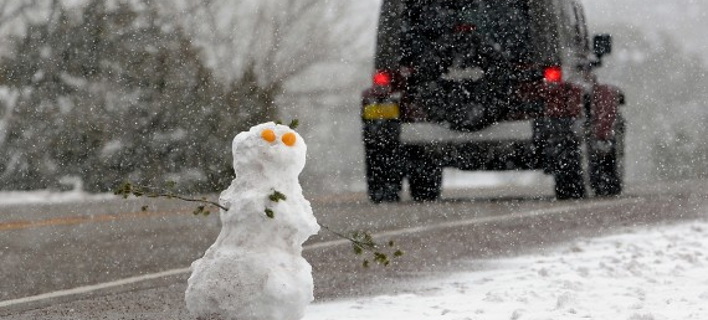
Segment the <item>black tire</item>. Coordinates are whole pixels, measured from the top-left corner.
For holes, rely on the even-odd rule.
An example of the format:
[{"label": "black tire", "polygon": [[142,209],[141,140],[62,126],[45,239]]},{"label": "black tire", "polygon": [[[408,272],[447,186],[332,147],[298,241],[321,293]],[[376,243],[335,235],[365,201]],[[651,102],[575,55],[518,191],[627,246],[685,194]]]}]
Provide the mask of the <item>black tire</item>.
[{"label": "black tire", "polygon": [[617,169],[617,159],[616,155],[612,154],[610,155],[606,155],[595,161],[595,163],[591,164],[590,176],[591,180],[591,186],[596,196],[603,197],[620,195],[622,191],[622,179]]},{"label": "black tire", "polygon": [[595,147],[590,158],[590,181],[594,194],[601,197],[617,196],[621,194],[623,189],[623,168],[622,164],[624,156],[624,133],[623,126],[621,123],[617,129],[617,136],[603,149],[610,149],[604,151],[598,146]]},{"label": "black tire", "polygon": [[555,194],[557,199],[562,200],[583,198],[586,194],[582,163],[582,150],[579,142],[573,139],[566,139],[559,145],[558,156],[554,161]]},{"label": "black tire", "polygon": [[367,124],[364,128],[365,156],[367,185],[369,200],[375,203],[390,202],[396,202],[400,200],[399,194],[402,188],[403,173],[404,163],[401,156],[401,150],[398,138],[400,132],[400,128],[399,124],[383,123],[376,124]]},{"label": "black tire", "polygon": [[402,187],[402,174],[398,168],[390,165],[390,161],[396,157],[392,153],[372,152],[369,150],[367,153],[367,169],[366,174],[367,178],[368,194],[370,200],[375,203],[388,202],[396,202],[400,200],[399,194]]},{"label": "black tire", "polygon": [[436,201],[440,199],[442,182],[442,168],[428,160],[420,160],[412,163],[413,165],[409,172],[410,193],[414,201],[421,202]]}]

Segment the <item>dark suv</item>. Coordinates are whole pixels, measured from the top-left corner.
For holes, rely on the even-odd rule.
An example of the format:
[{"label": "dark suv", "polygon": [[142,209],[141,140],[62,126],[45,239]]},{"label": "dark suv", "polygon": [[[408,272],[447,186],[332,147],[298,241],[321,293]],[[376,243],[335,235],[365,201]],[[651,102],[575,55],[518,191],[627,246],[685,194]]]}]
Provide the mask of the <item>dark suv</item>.
[{"label": "dark suv", "polygon": [[412,198],[418,201],[436,200],[440,197],[443,167],[453,167],[465,170],[543,170],[554,177],[556,197],[560,199],[585,197],[587,181],[595,195],[604,196],[621,194],[624,121],[617,108],[625,100],[620,89],[598,82],[593,70],[601,64],[601,57],[611,52],[611,37],[605,34],[594,36],[591,48],[582,7],[577,0],[383,0],[378,30],[373,85],[363,92],[362,111],[368,193],[371,201],[398,201],[404,177],[408,179]]}]

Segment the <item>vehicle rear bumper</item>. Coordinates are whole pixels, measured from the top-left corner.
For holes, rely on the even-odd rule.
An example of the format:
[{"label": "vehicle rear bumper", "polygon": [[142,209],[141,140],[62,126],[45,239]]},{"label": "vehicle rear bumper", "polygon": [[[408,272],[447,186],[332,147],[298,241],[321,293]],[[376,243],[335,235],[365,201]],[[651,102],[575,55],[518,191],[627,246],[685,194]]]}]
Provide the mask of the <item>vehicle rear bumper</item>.
[{"label": "vehicle rear bumper", "polygon": [[409,160],[421,158],[431,159],[437,165],[443,167],[452,167],[464,170],[526,170],[543,169],[540,154],[535,149],[533,142],[529,140],[506,140],[502,141],[448,142],[421,144],[403,144],[402,148]]},{"label": "vehicle rear bumper", "polygon": [[416,144],[435,143],[449,143],[472,142],[490,141],[511,140],[532,140],[533,136],[533,120],[499,122],[479,131],[469,132],[463,132],[451,129],[448,125],[427,122],[401,123],[401,135],[400,139],[402,143]]}]

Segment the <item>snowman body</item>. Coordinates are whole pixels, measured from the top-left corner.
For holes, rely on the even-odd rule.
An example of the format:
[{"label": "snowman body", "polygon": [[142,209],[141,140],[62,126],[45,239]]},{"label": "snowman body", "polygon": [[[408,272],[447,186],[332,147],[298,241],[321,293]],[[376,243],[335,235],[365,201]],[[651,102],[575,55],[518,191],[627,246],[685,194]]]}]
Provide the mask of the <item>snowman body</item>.
[{"label": "snowman body", "polygon": [[[220,194],[220,203],[229,210],[221,210],[222,229],[214,244],[208,249],[204,256],[193,263],[185,298],[189,311],[198,318],[253,320],[294,320],[303,318],[305,308],[313,299],[313,283],[310,264],[302,257],[302,245],[305,240],[318,232],[319,228],[309,203],[303,196],[298,176],[305,164],[306,146],[302,138],[288,127],[271,123],[259,125],[237,135],[233,142],[234,170],[236,176],[229,188]],[[277,193],[285,196],[274,200],[271,196]]]}]

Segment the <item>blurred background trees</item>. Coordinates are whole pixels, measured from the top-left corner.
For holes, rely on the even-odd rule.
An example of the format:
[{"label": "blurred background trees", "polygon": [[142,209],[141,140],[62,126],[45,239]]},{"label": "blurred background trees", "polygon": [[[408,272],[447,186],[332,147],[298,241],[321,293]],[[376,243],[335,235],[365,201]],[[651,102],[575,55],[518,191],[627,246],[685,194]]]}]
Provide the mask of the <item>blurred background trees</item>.
[{"label": "blurred background trees", "polygon": [[[364,85],[368,67],[361,55],[372,43],[358,27],[367,20],[350,21],[344,18],[351,13],[351,4],[311,0],[280,0],[246,1],[216,0],[190,1],[112,0],[64,1],[60,0],[20,0],[0,7],[0,34],[4,45],[0,50],[0,189],[56,188],[63,179],[82,180],[84,190],[105,192],[126,179],[142,184],[158,184],[172,180],[189,191],[219,191],[231,180],[230,141],[238,132],[262,121],[301,118],[301,132],[310,142],[311,152],[322,153],[308,166],[311,185],[322,186],[333,179],[331,159],[341,159],[341,151],[330,143],[337,141],[336,133],[321,131],[340,127],[336,119],[345,112],[351,119],[346,128],[356,128],[358,109],[352,101]],[[334,119],[324,128],[320,126],[322,115]]]},{"label": "blurred background trees", "polygon": [[197,46],[201,47],[205,63],[212,69],[219,80],[228,83],[237,83],[242,90],[242,102],[267,111],[267,117],[289,121],[295,117],[301,120],[298,130],[308,143],[308,163],[300,178],[306,190],[316,192],[336,190],[351,190],[363,185],[363,150],[361,140],[361,122],[359,116],[359,95],[369,81],[379,0],[336,1],[308,0],[217,0],[199,1],[177,0],[162,2],[161,12],[172,15],[176,21],[180,21]]},{"label": "blurred background trees", "polygon": [[27,189],[54,187],[63,177],[79,177],[88,191],[107,191],[125,179],[145,184],[162,183],[169,180],[193,190],[207,191],[221,188],[230,181],[230,142],[234,133],[265,120],[265,110],[239,104],[243,89],[238,86],[227,86],[215,80],[211,70],[204,65],[191,41],[174,21],[162,18],[148,1],[119,2],[93,1],[79,10],[67,8],[55,1],[46,20],[27,25],[24,35],[12,38],[12,53],[0,60],[0,82],[12,98],[6,102],[3,140],[0,152],[0,176],[2,188]]},{"label": "blurred background trees", "polygon": [[623,110],[629,121],[626,146],[629,156],[626,167],[630,180],[676,180],[702,178],[708,177],[708,143],[705,138],[708,134],[708,109],[706,105],[708,98],[708,65],[700,56],[686,51],[670,33],[659,31],[655,36],[650,36],[644,31],[629,25],[618,25],[613,28],[614,32],[615,50],[608,58],[600,72],[605,79],[621,87],[627,96],[627,104]]}]

